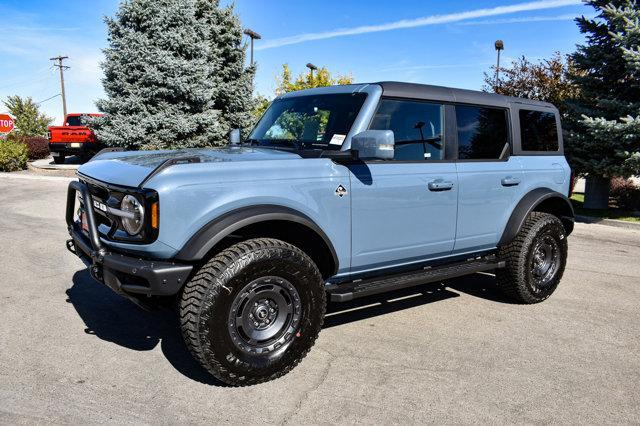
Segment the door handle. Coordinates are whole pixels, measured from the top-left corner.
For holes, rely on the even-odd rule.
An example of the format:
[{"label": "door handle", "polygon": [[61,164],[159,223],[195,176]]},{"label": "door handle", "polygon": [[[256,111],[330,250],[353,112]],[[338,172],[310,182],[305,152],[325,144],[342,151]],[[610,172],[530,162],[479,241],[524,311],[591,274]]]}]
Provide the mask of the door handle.
[{"label": "door handle", "polygon": [[431,191],[444,191],[451,190],[454,186],[453,182],[449,181],[445,181],[441,179],[437,179],[428,183],[428,189]]},{"label": "door handle", "polygon": [[522,181],[518,178],[516,178],[509,176],[504,178],[501,181],[502,186],[508,187],[513,186],[517,186]]}]

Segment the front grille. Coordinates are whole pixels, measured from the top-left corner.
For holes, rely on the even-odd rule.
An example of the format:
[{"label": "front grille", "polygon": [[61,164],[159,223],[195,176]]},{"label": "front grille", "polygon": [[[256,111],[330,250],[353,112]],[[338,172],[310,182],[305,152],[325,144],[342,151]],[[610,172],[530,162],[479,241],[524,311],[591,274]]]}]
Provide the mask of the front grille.
[{"label": "front grille", "polygon": [[[146,211],[150,211],[151,203],[158,201],[158,197],[157,192],[149,189],[144,189],[140,190],[132,188],[121,187],[114,185],[106,184],[81,175],[80,181],[86,184],[94,202],[100,203],[107,207],[114,209],[120,209],[121,202],[125,195],[130,194],[134,194],[139,197],[144,204]],[[98,231],[101,237],[109,241],[130,243],[137,244],[147,244],[154,241],[157,237],[158,233],[158,229],[153,229],[147,224],[140,234],[133,236],[126,233],[121,225],[119,217],[109,213],[93,205],[87,206],[83,204],[84,208],[92,208],[94,212],[98,227]]]}]

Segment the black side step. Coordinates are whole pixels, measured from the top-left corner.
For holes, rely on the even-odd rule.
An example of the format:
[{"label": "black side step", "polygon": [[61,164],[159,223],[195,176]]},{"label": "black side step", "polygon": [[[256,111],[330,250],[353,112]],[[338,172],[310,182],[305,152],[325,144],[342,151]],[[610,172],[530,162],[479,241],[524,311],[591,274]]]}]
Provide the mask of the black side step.
[{"label": "black side step", "polygon": [[466,275],[478,272],[489,271],[505,267],[505,261],[498,261],[494,256],[487,258],[478,258],[462,262],[429,268],[404,274],[400,274],[336,285],[331,287],[328,291],[331,297],[331,301],[340,302],[344,302],[362,297],[385,292],[443,280]]}]

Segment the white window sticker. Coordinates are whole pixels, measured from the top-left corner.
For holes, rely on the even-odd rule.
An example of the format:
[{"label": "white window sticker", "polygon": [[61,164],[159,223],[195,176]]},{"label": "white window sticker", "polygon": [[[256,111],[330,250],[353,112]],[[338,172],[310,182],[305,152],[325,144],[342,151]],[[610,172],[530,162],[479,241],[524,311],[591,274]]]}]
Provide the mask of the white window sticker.
[{"label": "white window sticker", "polygon": [[342,145],[342,144],[346,137],[346,135],[336,134],[334,134],[329,143],[331,145]]}]

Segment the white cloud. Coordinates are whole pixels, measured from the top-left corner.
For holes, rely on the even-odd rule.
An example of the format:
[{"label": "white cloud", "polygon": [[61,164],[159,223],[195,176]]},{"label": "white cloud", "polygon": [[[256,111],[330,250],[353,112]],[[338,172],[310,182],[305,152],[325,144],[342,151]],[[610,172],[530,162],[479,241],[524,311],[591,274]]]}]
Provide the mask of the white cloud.
[{"label": "white cloud", "polygon": [[362,34],[442,24],[464,21],[472,19],[494,16],[504,15],[521,12],[549,9],[582,4],[581,0],[540,0],[492,8],[478,9],[442,15],[435,15],[412,19],[408,19],[384,24],[359,26],[359,27],[338,29],[324,32],[308,33],[264,41],[256,46],[256,50],[262,50],[311,41]]},{"label": "white cloud", "polygon": [[576,18],[576,14],[565,14],[567,15],[549,16],[535,16],[499,19],[491,20],[485,20],[465,22],[460,22],[455,25],[467,26],[482,25],[497,25],[501,24],[524,23],[538,22],[555,21],[572,20]]}]

